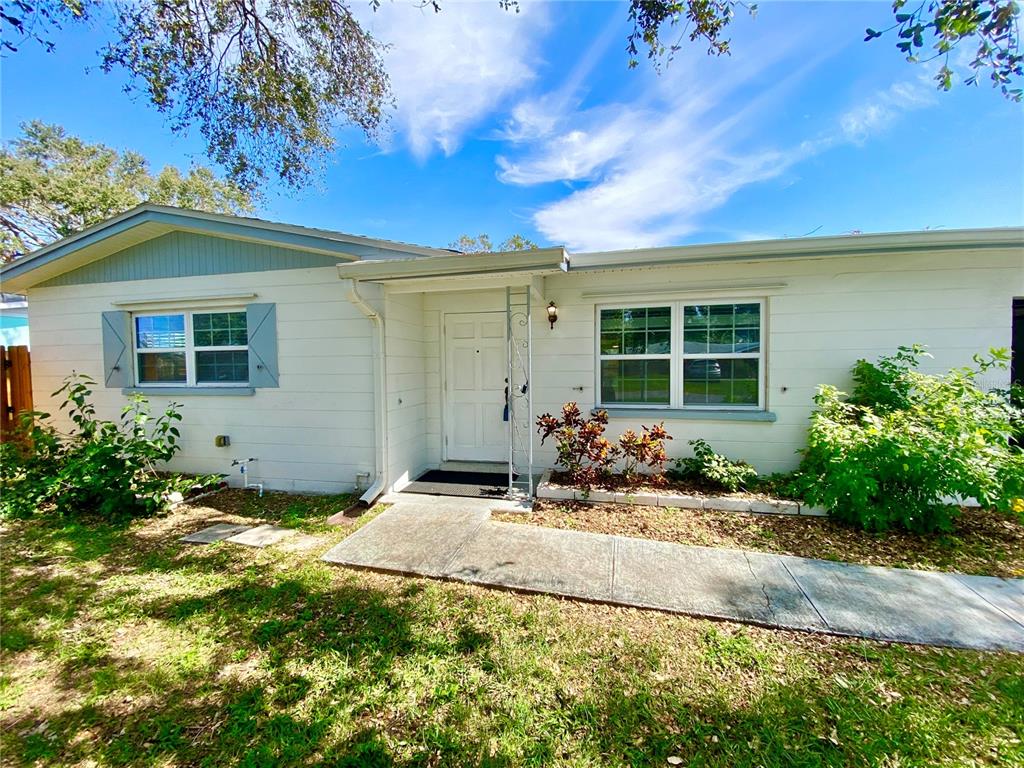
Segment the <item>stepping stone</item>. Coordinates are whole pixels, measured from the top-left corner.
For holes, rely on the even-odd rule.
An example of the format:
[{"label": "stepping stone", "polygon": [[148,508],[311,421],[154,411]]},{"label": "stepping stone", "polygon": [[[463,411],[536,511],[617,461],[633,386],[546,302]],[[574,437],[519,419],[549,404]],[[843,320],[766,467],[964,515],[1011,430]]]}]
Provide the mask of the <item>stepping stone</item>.
[{"label": "stepping stone", "polygon": [[183,542],[202,544],[211,544],[250,530],[251,526],[223,523],[219,523],[205,528],[195,533],[184,536],[178,539]]},{"label": "stepping stone", "polygon": [[274,544],[291,535],[295,534],[296,530],[267,524],[252,528],[226,539],[231,543],[261,548]]},{"label": "stepping stone", "polygon": [[326,540],[324,536],[316,536],[308,534],[300,534],[282,542],[279,549],[291,552],[307,552],[323,545]]}]

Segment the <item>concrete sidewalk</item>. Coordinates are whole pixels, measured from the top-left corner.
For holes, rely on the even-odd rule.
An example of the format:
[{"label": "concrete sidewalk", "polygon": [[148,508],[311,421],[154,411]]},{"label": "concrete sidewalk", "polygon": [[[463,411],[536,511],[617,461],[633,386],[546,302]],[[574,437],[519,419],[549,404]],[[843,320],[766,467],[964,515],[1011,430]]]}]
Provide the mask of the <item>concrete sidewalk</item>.
[{"label": "concrete sidewalk", "polygon": [[502,502],[397,494],[392,507],[326,553],[322,559],[342,565],[484,585],[792,629],[885,640],[974,649],[1024,651],[1024,581],[854,565],[738,550],[717,549],[492,521],[489,511]]}]

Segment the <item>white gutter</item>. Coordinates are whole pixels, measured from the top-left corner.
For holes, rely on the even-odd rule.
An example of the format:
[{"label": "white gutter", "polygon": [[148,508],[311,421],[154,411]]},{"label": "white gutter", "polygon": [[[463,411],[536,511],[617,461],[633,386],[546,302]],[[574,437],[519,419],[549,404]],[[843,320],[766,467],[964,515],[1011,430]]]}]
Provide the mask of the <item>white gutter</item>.
[{"label": "white gutter", "polygon": [[369,506],[383,493],[386,487],[388,470],[387,399],[386,393],[387,381],[385,320],[383,315],[368,304],[358,290],[358,280],[348,278],[346,287],[349,300],[369,319],[374,323],[377,343],[377,364],[375,393],[375,408],[377,416],[375,427],[375,445],[376,479],[359,499]]}]

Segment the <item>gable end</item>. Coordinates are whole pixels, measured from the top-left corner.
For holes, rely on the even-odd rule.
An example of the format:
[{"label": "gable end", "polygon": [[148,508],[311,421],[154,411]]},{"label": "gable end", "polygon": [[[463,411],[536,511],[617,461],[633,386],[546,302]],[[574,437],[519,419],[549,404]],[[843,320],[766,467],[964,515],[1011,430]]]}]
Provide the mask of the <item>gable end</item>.
[{"label": "gable end", "polygon": [[339,263],[339,259],[330,256],[257,243],[185,232],[175,231],[130,247],[41,283],[45,287],[234,273],[333,266]]}]

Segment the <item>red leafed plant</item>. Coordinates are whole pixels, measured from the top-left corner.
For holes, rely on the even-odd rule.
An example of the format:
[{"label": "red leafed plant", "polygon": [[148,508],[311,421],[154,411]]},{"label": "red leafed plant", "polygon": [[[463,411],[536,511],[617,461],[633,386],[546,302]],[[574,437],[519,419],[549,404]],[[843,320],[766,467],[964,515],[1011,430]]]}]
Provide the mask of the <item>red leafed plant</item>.
[{"label": "red leafed plant", "polygon": [[619,437],[619,448],[624,459],[623,477],[628,483],[635,484],[641,480],[640,467],[648,467],[651,471],[642,478],[653,485],[659,486],[665,484],[664,467],[667,457],[664,442],[673,439],[667,433],[662,422],[651,427],[643,426],[639,435],[632,430],[627,430]]},{"label": "red leafed plant", "polygon": [[608,420],[608,413],[602,410],[595,411],[589,418],[585,419],[575,401],[564,404],[560,417],[544,414],[538,418],[537,424],[542,443],[549,437],[555,437],[559,463],[569,475],[573,483],[584,489],[590,489],[595,483],[611,474],[611,469],[621,454],[621,449],[603,436]]}]

